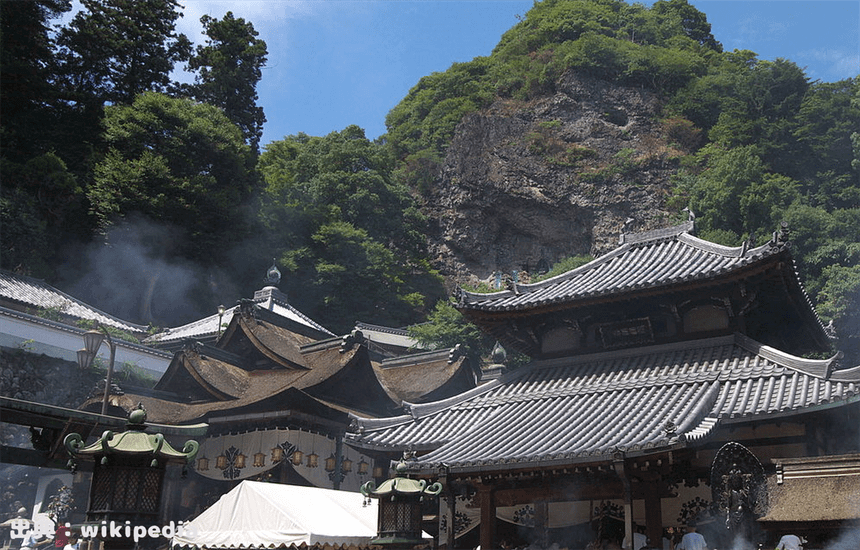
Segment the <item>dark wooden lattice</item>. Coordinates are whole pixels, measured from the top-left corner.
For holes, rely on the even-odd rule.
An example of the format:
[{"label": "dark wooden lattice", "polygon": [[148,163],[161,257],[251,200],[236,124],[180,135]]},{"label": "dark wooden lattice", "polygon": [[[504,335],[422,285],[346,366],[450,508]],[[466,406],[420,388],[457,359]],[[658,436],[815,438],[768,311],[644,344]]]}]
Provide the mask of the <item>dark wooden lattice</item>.
[{"label": "dark wooden lattice", "polygon": [[115,459],[104,466],[97,461],[94,468],[88,520],[147,520],[156,518],[159,510],[162,480],[164,473],[163,467],[153,467],[146,465],[123,463]]},{"label": "dark wooden lattice", "polygon": [[391,537],[421,540],[421,505],[417,500],[404,498],[400,500],[380,499],[379,530],[380,537]]}]

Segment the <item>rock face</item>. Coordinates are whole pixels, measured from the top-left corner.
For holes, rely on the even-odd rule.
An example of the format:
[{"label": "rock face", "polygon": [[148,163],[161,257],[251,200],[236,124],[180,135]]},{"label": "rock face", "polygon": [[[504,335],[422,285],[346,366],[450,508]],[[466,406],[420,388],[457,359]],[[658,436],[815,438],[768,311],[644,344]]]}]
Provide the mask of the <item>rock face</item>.
[{"label": "rock face", "polygon": [[461,284],[492,280],[494,272],[510,273],[514,270],[536,273],[569,256],[603,253],[615,247],[626,221],[628,233],[665,225],[668,183],[680,152],[667,145],[659,119],[660,101],[648,91],[627,88],[569,73],[558,82],[556,94],[529,101],[500,100],[481,112],[468,115],[460,122],[447,153],[438,185],[428,194],[424,208],[432,223],[430,248],[433,261],[450,282]]}]

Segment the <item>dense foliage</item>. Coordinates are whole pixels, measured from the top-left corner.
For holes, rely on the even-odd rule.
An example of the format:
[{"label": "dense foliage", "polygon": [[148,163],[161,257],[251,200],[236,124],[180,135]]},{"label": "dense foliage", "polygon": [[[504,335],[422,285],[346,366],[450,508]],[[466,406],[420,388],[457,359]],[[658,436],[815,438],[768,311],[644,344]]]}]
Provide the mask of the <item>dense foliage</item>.
[{"label": "dense foliage", "polygon": [[[236,281],[229,295],[212,295],[211,304],[247,294],[274,256],[286,273],[284,284],[295,304],[324,325],[341,332],[357,320],[396,325],[422,321],[443,292],[426,256],[424,221],[413,199],[435,186],[448,144],[463,116],[503,98],[514,104],[554,93],[560,77],[571,70],[622,85],[648,88],[663,99],[662,125],[679,151],[670,207],[695,211],[700,236],[729,245],[766,240],[782,221],[788,222],[800,274],[825,321],[834,320],[843,350],[860,357],[860,131],[860,78],[831,83],[813,82],[790,60],[761,61],[753,51],[723,51],[704,14],[684,0],[659,0],[650,7],[620,0],[542,0],[502,37],[492,53],[422,78],[385,119],[389,131],[380,142],[370,142],[356,126],[320,138],[299,134],[265,146],[256,167],[263,114],[255,92],[268,52],[251,24],[228,13],[222,20],[203,17],[205,43],[193,51],[187,38],[176,32],[177,0],[83,0],[83,10],[55,34],[49,31],[52,21],[72,7],[68,0],[33,0],[29,2],[0,2],[2,123],[0,219],[0,265],[55,281],[73,278],[67,249],[110,240],[111,230],[134,215],[180,228],[182,240],[168,251],[176,261],[190,261],[204,274],[218,267]],[[455,325],[448,310],[433,310],[424,335],[446,335]],[[171,70],[183,62],[195,76],[193,85],[170,82]]]},{"label": "dense foliage", "polygon": [[[116,232],[139,233],[140,251],[134,265],[155,270],[155,260],[186,266],[197,282],[200,301],[216,302],[212,270],[224,265],[228,257],[236,263],[226,278],[245,276],[252,247],[240,247],[257,222],[252,200],[260,185],[255,169],[257,144],[264,116],[257,104],[255,87],[267,51],[251,25],[228,14],[222,22],[205,16],[203,22],[208,41],[192,55],[190,40],[175,30],[181,7],[175,0],[84,0],[80,11],[62,29],[51,31],[51,21],[71,8],[71,2],[56,0],[0,3],[2,51],[2,147],[0,165],[3,186],[0,198],[0,265],[65,286],[79,284],[96,294],[79,296],[99,304],[98,290],[115,286],[104,284],[131,260],[114,257],[114,268],[106,270],[92,261],[117,250]],[[196,72],[196,84],[191,87],[172,81],[173,70],[184,61]],[[134,218],[149,227],[170,225],[169,238],[154,239],[129,222]],[[189,320],[183,317],[155,318],[146,310],[131,314],[138,322],[173,323]],[[193,315],[199,314],[192,306],[187,312],[171,303],[162,310]],[[154,289],[131,288],[141,294]],[[142,301],[136,296],[126,302]]]},{"label": "dense foliage", "polygon": [[394,162],[388,148],[367,140],[362,129],[352,126],[321,138],[298,134],[270,144],[260,158],[259,166],[265,181],[262,215],[280,262],[290,272],[287,283],[305,312],[318,319],[325,319],[331,329],[346,333],[360,319],[399,327],[413,321],[426,305],[426,300],[441,295],[441,281],[430,268],[425,255],[424,220],[405,187],[396,183],[392,176]]},{"label": "dense foliage", "polygon": [[113,105],[106,108],[103,135],[107,148],[94,167],[93,181],[87,192],[92,209],[102,227],[106,227],[133,213],[184,229],[172,254],[201,262],[223,257],[224,244],[241,239],[248,231],[242,219],[232,217],[236,207],[249,199],[256,179],[253,171],[249,169],[251,152],[238,127],[232,124],[222,111],[211,105],[173,98],[152,91],[137,95],[131,105]]}]

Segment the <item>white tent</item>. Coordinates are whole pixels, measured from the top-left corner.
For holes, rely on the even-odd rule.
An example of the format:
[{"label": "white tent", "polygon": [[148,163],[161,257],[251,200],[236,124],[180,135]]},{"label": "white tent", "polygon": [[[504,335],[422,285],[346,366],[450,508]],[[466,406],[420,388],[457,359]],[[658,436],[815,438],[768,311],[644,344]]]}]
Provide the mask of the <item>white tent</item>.
[{"label": "white tent", "polygon": [[194,520],[183,525],[184,529],[173,537],[172,545],[214,548],[274,548],[296,544],[366,544],[377,535],[377,501],[372,500],[370,505],[365,505],[364,498],[360,493],[244,480]]}]

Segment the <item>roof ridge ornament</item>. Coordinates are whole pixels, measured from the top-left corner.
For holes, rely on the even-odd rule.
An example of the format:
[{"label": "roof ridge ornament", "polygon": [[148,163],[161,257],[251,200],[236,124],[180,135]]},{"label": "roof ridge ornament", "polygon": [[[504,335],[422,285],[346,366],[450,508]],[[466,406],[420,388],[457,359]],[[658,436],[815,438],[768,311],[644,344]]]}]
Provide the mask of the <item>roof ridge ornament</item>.
[{"label": "roof ridge ornament", "polygon": [[349,334],[343,336],[339,352],[344,353],[352,349],[356,345],[366,344],[367,340],[362,331],[354,328]]},{"label": "roof ridge ornament", "polygon": [[276,286],[280,283],[281,277],[281,273],[277,267],[275,258],[273,258],[273,262],[272,266],[268,269],[264,281],[268,284],[272,286]]},{"label": "roof ridge ornament", "polygon": [[626,241],[626,236],[629,232],[629,230],[632,225],[636,220],[632,217],[628,217],[623,223],[619,237],[619,244],[624,244]]},{"label": "roof ridge ornament", "polygon": [[787,221],[782,221],[778,230],[773,233],[770,244],[772,248],[786,248],[790,246],[789,236],[790,232]]},{"label": "roof ridge ornament", "polygon": [[447,363],[452,364],[462,357],[466,355],[466,351],[462,344],[457,344],[453,347],[449,351]]}]

